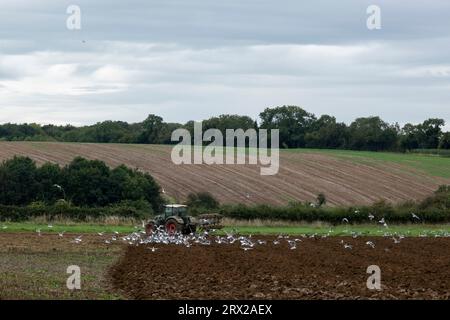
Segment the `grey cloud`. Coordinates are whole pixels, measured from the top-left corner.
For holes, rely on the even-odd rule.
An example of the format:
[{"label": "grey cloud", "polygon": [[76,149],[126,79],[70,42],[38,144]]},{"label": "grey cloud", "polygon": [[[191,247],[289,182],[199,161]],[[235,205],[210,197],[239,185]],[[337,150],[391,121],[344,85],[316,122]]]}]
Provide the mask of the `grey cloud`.
[{"label": "grey cloud", "polygon": [[[169,121],[185,121],[225,113],[248,114],[255,118],[264,107],[285,104],[296,104],[318,114],[327,113],[336,115],[339,120],[348,122],[358,116],[378,114],[392,122],[417,122],[433,115],[450,120],[450,19],[450,2],[442,0],[424,1],[377,1],[382,10],[382,30],[370,31],[365,27],[366,7],[374,1],[356,0],[301,2],[297,0],[271,1],[267,0],[223,1],[192,0],[126,1],[59,1],[41,0],[33,1],[0,2],[0,92],[2,96],[0,122],[42,122],[86,124],[107,119],[140,121],[149,113],[157,113]],[[69,4],[79,4],[82,10],[82,31],[68,31],[65,26],[66,9]]]}]

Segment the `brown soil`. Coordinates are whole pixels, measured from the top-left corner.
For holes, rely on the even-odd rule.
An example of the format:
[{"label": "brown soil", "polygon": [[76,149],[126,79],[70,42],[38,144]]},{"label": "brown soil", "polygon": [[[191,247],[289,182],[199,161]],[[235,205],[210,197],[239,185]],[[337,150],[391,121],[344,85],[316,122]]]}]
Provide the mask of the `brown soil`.
[{"label": "brown soil", "polygon": [[[237,245],[219,245],[186,247],[173,245],[154,245],[160,249],[153,253],[148,246],[128,247],[123,258],[110,272],[113,286],[127,297],[135,299],[367,299],[450,299],[450,238],[407,238],[396,244],[389,238],[366,238],[330,237],[322,239],[302,239],[296,250],[290,250],[285,241],[276,246],[269,242],[250,251],[244,251]],[[365,272],[369,265],[378,265],[381,269],[382,291],[367,290],[366,282],[369,275]],[[342,241],[353,246],[351,250],[343,248]],[[365,241],[373,241],[376,247],[372,250]]]},{"label": "brown soil", "polygon": [[0,161],[18,155],[26,155],[41,163],[48,161],[64,164],[68,163],[77,155],[92,159],[96,158],[104,161],[111,166],[123,164],[151,173],[169,195],[181,202],[190,192],[209,191],[223,203],[244,203],[248,204],[261,203],[280,205],[292,200],[301,201],[314,201],[318,193],[324,193],[330,205],[370,204],[381,199],[394,203],[409,200],[420,200],[433,193],[440,184],[450,183],[448,179],[433,177],[408,167],[393,163],[381,162],[360,163],[317,153],[280,152],[280,170],[276,176],[261,176],[259,166],[241,165],[174,165],[170,159],[171,146],[107,144],[15,142],[0,142]]}]

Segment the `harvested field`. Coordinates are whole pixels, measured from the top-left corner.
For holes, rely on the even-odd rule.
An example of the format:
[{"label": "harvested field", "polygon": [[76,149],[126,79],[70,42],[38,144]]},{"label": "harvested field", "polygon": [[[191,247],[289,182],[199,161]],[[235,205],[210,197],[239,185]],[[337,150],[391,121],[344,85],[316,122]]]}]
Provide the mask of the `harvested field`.
[{"label": "harvested field", "polygon": [[[419,200],[431,194],[441,184],[450,183],[450,179],[445,175],[438,177],[412,166],[407,165],[408,161],[401,163],[386,161],[372,161],[368,159],[357,161],[351,157],[339,157],[319,152],[297,152],[281,151],[279,173],[274,176],[261,176],[259,166],[249,165],[174,165],[170,159],[171,147],[160,145],[94,144],[84,143],[13,142],[12,142],[0,142],[0,161],[18,155],[28,156],[40,163],[47,161],[63,164],[69,163],[75,156],[104,160],[110,167],[123,164],[146,171],[152,174],[169,195],[181,202],[190,192],[209,191],[223,203],[244,203],[248,204],[263,203],[281,205],[293,200],[300,201],[313,201],[319,193],[325,193],[329,205],[344,205],[367,204],[383,199],[393,203],[408,200]],[[450,157],[446,163],[450,168]]]},{"label": "harvested field", "polygon": [[[281,243],[275,248],[272,242],[245,252],[237,245],[229,245],[193,246],[189,248],[175,245],[159,246],[158,250],[152,252],[148,246],[127,246],[124,258],[110,271],[114,287],[127,297],[135,299],[387,299],[450,299],[450,238],[406,238],[396,245],[391,238],[374,237],[376,238],[329,237],[327,238],[303,239],[295,250],[290,250],[286,243]],[[367,289],[366,284],[368,276],[365,271],[369,265],[378,265],[381,269],[381,291]],[[352,245],[352,249],[345,249],[340,241]],[[375,248],[368,246],[366,241],[373,241]],[[269,241],[275,238],[264,237]]]}]

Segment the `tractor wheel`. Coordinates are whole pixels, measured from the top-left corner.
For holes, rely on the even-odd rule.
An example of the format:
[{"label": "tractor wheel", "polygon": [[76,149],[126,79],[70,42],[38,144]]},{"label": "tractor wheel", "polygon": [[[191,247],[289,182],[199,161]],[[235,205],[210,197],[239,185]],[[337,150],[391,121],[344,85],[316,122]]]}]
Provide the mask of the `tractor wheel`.
[{"label": "tractor wheel", "polygon": [[166,231],[169,235],[173,235],[174,234],[180,230],[180,226],[178,222],[174,219],[170,219],[166,221],[165,226]]},{"label": "tractor wheel", "polygon": [[155,226],[154,222],[150,222],[145,225],[145,231],[147,235],[151,235],[155,230]]}]

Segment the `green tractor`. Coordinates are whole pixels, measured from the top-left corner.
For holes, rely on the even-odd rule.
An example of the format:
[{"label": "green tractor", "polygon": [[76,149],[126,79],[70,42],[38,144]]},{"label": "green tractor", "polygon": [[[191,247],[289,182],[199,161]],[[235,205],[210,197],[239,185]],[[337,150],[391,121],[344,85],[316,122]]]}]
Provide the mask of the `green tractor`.
[{"label": "green tractor", "polygon": [[179,233],[186,234],[195,233],[199,227],[205,230],[215,228],[213,229],[218,229],[222,227],[220,224],[222,216],[216,214],[208,214],[200,215],[197,217],[189,216],[187,213],[187,206],[179,204],[171,204],[165,206],[164,213],[160,215],[156,216],[145,225],[145,231],[147,235],[151,234],[158,228],[164,227],[167,233],[172,234]]}]

